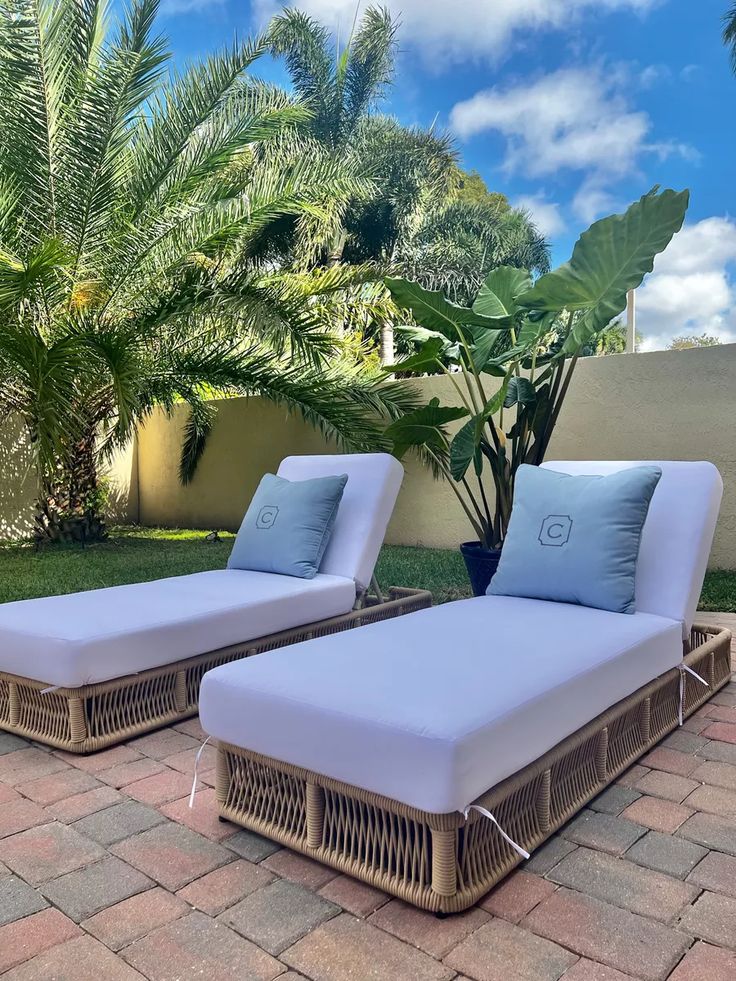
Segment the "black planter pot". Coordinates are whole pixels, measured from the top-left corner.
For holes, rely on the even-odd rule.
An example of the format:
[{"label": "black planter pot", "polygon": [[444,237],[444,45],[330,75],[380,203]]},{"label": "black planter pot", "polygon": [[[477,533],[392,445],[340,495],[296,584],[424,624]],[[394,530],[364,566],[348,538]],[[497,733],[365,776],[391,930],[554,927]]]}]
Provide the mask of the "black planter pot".
[{"label": "black planter pot", "polygon": [[488,586],[497,569],[501,555],[501,549],[488,549],[482,546],[479,541],[463,543],[459,548],[464,559],[474,596],[480,596],[485,595]]}]

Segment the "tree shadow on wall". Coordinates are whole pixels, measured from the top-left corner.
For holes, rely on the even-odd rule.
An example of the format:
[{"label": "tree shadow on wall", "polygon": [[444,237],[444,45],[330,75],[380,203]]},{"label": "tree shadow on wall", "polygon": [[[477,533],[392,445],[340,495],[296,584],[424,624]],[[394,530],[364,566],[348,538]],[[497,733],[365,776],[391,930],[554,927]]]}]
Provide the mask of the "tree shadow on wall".
[{"label": "tree shadow on wall", "polygon": [[22,424],[11,419],[4,421],[0,430],[0,541],[16,540],[29,537],[33,531],[33,517],[37,483],[36,469],[31,447]]}]

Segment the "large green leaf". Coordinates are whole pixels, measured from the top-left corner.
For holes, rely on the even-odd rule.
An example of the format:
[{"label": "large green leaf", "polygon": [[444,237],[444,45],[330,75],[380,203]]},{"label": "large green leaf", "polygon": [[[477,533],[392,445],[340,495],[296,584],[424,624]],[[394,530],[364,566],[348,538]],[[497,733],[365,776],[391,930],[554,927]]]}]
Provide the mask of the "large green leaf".
[{"label": "large green leaf", "polygon": [[627,292],[638,287],[647,273],[651,272],[656,255],[664,250],[683,223],[689,199],[689,191],[676,192],[669,189],[660,192],[656,187],[620,215],[609,216],[594,223],[577,241],[570,261],[539,279],[534,288],[519,297],[519,305],[528,309],[544,311],[583,311],[563,348],[564,353],[572,353],[605,327],[625,309]]},{"label": "large green leaf", "polygon": [[484,327],[497,331],[503,326],[497,319],[483,316],[469,308],[460,306],[447,300],[441,292],[426,290],[418,284],[404,279],[385,278],[384,282],[395,302],[400,308],[409,310],[420,325],[428,329],[438,331],[454,341],[468,338],[470,332],[462,329],[475,326]]},{"label": "large green leaf", "polygon": [[509,408],[518,403],[522,405],[528,405],[532,403],[536,400],[536,390],[534,385],[528,378],[515,376],[510,379],[503,404],[505,408]]},{"label": "large green leaf", "polygon": [[505,383],[494,396],[487,402],[482,411],[467,421],[454,437],[450,445],[450,469],[453,479],[457,481],[462,479],[482,443],[484,425],[503,405],[507,390]]},{"label": "large green leaf", "polygon": [[473,310],[482,315],[494,318],[509,318],[514,316],[518,310],[517,298],[531,289],[532,281],[528,271],[508,266],[500,266],[490,272],[485,281],[473,305]]},{"label": "large green leaf", "polygon": [[[471,354],[474,371],[480,372],[485,370],[498,343],[500,335],[508,333],[504,330],[490,330],[485,327],[474,326],[470,328],[472,336]],[[492,370],[488,373],[504,376],[506,371]]]},{"label": "large green leaf", "polygon": [[436,369],[440,362],[440,358],[448,344],[445,337],[430,337],[417,352],[397,364],[385,367],[388,373],[409,371],[421,373]]},{"label": "large green leaf", "polygon": [[414,325],[401,325],[394,328],[395,333],[407,338],[409,340],[419,344],[423,344],[433,338],[441,340],[442,344],[442,356],[444,360],[454,362],[458,361],[459,353],[459,348],[458,344],[451,341],[442,333]]},{"label": "large green leaf", "polygon": [[468,411],[461,407],[440,406],[438,398],[433,398],[427,405],[406,414],[391,424],[386,430],[386,436],[392,441],[394,455],[401,458],[409,448],[422,446],[444,455],[448,438],[443,428],[448,423],[468,416]]}]

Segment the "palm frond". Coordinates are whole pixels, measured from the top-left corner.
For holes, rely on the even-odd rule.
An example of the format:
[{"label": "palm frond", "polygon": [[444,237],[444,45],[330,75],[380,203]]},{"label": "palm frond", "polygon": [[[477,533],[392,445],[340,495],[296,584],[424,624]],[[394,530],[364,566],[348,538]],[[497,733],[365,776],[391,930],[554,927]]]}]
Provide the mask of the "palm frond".
[{"label": "palm frond", "polygon": [[329,43],[329,32],[315,20],[299,10],[288,9],[271,21],[267,37],[270,49],[275,56],[283,56],[295,90],[314,113],[312,131],[322,140],[334,144],[335,132],[334,108],[335,96],[335,77],[333,61],[328,49]]},{"label": "palm frond", "polygon": [[391,16],[386,8],[369,6],[363,15],[361,23],[351,42],[345,72],[345,90],[342,135],[351,134],[365,114],[384,94],[393,77],[396,42],[396,35],[399,25]]},{"label": "palm frond", "polygon": [[[238,107],[245,110],[242,116],[230,111],[227,127],[218,131],[216,126],[208,131],[207,126],[222,111],[244,73],[266,48],[262,38],[238,43],[188,67],[184,73],[176,75],[171,83],[167,84],[150,104],[150,118],[140,123],[136,132],[131,163],[132,176],[128,188],[131,210],[130,220],[134,222],[169,179],[189,148],[190,164],[173,184],[178,187],[187,173],[192,176],[202,172],[206,161],[222,165],[225,147],[232,152],[245,146],[249,139],[258,139],[263,131],[272,132],[274,124],[267,129],[266,111],[273,112],[274,105],[255,98],[249,112],[245,93],[238,101]],[[191,153],[193,141],[198,145],[200,152]],[[275,126],[283,125],[283,121],[277,117]],[[210,167],[206,174],[217,168]]]},{"label": "palm frond", "polygon": [[734,3],[724,17],[723,36],[724,43],[730,48],[731,54],[731,61],[733,70],[736,74],[736,3]]},{"label": "palm frond", "polygon": [[160,0],[132,0],[113,42],[104,52],[99,65],[91,74],[74,119],[66,135],[63,200],[60,205],[66,220],[65,232],[74,247],[77,268],[84,274],[88,265],[94,265],[97,255],[109,242],[111,228],[117,227],[120,221],[119,191],[126,175],[132,123],[156,89],[169,56],[166,39],[153,34],[153,27]]}]

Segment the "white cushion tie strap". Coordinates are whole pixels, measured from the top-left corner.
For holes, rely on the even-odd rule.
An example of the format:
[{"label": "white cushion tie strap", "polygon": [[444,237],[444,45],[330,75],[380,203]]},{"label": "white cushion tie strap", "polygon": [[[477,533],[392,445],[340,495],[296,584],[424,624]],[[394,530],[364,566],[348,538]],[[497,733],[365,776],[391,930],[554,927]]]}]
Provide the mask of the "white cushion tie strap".
[{"label": "white cushion tie strap", "polygon": [[479,805],[472,804],[464,809],[463,814],[467,821],[470,810],[474,810],[491,821],[496,827],[503,838],[517,853],[525,859],[530,859],[530,853],[525,850],[507,835],[494,816],[491,812]]},{"label": "white cushion tie strap", "polygon": [[678,714],[679,726],[683,725],[684,702],[685,688],[685,671],[691,675],[702,684],[706,687],[710,687],[709,683],[693,670],[684,663],[679,666],[680,675],[679,684],[679,701]]},{"label": "white cushion tie strap", "polygon": [[202,744],[198,751],[195,759],[193,780],[191,792],[189,798],[189,808],[192,809],[194,804],[194,799],[196,791],[198,778],[198,768],[202,754],[206,746],[210,741],[211,737],[209,735]]}]

